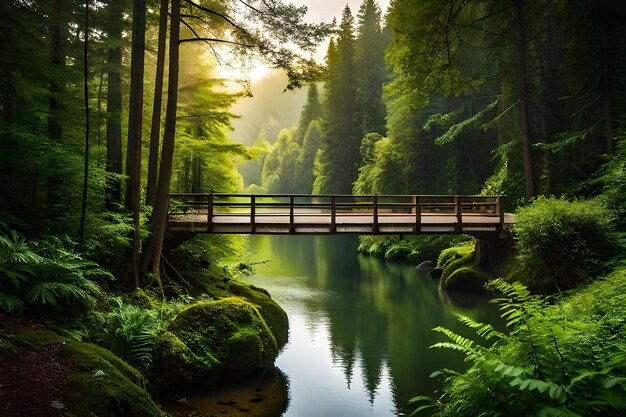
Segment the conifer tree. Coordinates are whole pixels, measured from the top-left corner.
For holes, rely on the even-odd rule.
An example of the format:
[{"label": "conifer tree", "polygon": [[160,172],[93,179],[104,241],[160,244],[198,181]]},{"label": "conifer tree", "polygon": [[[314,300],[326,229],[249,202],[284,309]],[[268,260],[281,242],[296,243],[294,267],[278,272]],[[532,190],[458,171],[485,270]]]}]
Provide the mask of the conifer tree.
[{"label": "conifer tree", "polygon": [[300,145],[302,145],[305,135],[311,121],[322,118],[322,110],[319,99],[317,84],[313,83],[308,86],[307,100],[301,112],[298,126],[296,131],[294,134],[294,141]]},{"label": "conifer tree", "polygon": [[384,135],[386,131],[385,122],[386,111],[382,96],[382,90],[386,77],[386,68],[384,58],[384,54],[387,44],[381,25],[381,10],[375,0],[365,0],[358,11],[358,34],[355,43],[355,72],[354,76],[357,85],[356,92],[355,127],[360,130],[361,137],[367,133],[376,133]]},{"label": "conifer tree", "polygon": [[320,145],[321,133],[320,122],[317,120],[311,120],[305,134],[300,155],[297,162],[296,169],[296,189],[298,193],[309,194],[313,192],[313,184],[315,179],[313,171],[315,158]]},{"label": "conifer tree", "polygon": [[338,29],[336,43],[330,42],[327,57],[328,74],[325,86],[326,98],[324,105],[323,131],[316,163],[314,192],[321,193],[351,193],[352,183],[356,180],[359,157],[359,148],[361,135],[354,131],[354,123],[356,86],[353,79],[354,73],[354,18],[348,6],[343,11],[341,22]]}]

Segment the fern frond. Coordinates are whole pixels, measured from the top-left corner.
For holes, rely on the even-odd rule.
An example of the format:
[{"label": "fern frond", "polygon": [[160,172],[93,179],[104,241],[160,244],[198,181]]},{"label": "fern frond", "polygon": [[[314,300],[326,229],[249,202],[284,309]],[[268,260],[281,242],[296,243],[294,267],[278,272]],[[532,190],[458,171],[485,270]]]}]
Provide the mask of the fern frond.
[{"label": "fern frond", "polygon": [[495,330],[492,325],[478,322],[466,316],[460,315],[458,317],[459,322],[472,329],[476,330],[477,335],[484,338],[487,341],[493,338],[503,339],[505,336],[504,334]]},{"label": "fern frond", "polygon": [[528,374],[527,370],[523,368],[505,364],[506,363],[499,362],[498,361],[494,371],[500,374],[504,377],[512,377],[516,378],[524,374]]},{"label": "fern frond", "polygon": [[475,347],[475,342],[470,339],[460,335],[444,327],[439,326],[433,329],[435,331],[443,334],[453,342],[445,342],[437,343],[431,346],[431,348],[439,348],[450,349],[460,351],[469,354],[479,355],[480,354]]},{"label": "fern frond", "polygon": [[473,350],[461,345],[455,343],[447,342],[439,342],[430,346],[430,348],[446,349],[453,350],[465,353],[466,354],[470,354],[475,352]]},{"label": "fern frond", "polygon": [[11,294],[3,293],[5,292],[0,292],[0,309],[4,310],[7,313],[12,314],[20,312],[24,309],[24,303],[17,297]]}]

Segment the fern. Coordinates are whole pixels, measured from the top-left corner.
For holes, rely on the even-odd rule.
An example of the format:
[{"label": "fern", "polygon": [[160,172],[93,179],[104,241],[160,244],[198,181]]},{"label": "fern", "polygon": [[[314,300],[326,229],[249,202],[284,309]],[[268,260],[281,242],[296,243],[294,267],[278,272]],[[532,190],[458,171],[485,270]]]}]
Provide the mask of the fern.
[{"label": "fern", "polygon": [[470,354],[479,354],[478,350],[474,348],[475,342],[470,339],[460,335],[444,327],[439,326],[433,329],[435,331],[443,334],[450,339],[453,343],[447,342],[443,342],[437,343],[431,346],[431,348],[440,348],[457,350],[469,355]]},{"label": "fern", "polygon": [[477,335],[483,338],[487,341],[491,340],[493,338],[502,339],[506,337],[504,334],[494,329],[491,324],[486,324],[478,322],[466,316],[460,315],[458,317],[459,322],[472,329],[475,330]]},{"label": "fern", "polygon": [[154,341],[158,330],[162,327],[157,313],[153,310],[143,309],[131,304],[124,304],[118,297],[112,300],[116,307],[107,317],[108,327],[108,337],[110,346],[112,352],[122,359],[132,364],[141,370],[145,370],[151,365]]},{"label": "fern", "polygon": [[11,229],[8,236],[0,235],[0,276],[6,276],[14,288],[19,288],[22,282],[28,280],[34,273],[34,265],[38,264],[42,261],[42,257],[37,254],[20,234]]},{"label": "fern", "polygon": [[0,291],[0,308],[6,312],[10,314],[14,314],[23,311],[24,307],[24,303],[17,296]]}]

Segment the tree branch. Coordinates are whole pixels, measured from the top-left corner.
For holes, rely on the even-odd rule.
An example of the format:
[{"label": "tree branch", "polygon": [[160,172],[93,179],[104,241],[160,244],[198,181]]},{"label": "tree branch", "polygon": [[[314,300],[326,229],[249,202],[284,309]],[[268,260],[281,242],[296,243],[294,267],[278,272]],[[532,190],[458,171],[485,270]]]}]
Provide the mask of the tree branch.
[{"label": "tree branch", "polygon": [[197,37],[195,38],[187,38],[181,39],[180,38],[179,43],[191,42],[199,41],[197,42],[215,42],[229,44],[239,46],[252,48],[257,46],[256,45],[250,44],[246,44],[234,41],[224,40],[226,39],[213,38]]},{"label": "tree branch", "polygon": [[221,18],[231,25],[232,26],[245,33],[247,31],[237,24],[230,18],[226,15],[222,13],[216,11],[203,6],[196,3],[191,0],[183,0],[187,3],[207,13],[212,14]]}]

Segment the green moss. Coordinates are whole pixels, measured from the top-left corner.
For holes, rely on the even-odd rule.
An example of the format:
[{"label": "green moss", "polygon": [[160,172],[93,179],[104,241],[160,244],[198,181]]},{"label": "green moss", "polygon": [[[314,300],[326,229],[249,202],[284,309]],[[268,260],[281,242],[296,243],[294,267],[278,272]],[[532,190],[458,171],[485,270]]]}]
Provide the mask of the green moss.
[{"label": "green moss", "polygon": [[197,303],[182,311],[170,324],[169,330],[181,340],[189,349],[202,358],[209,354],[219,361],[218,374],[220,380],[230,381],[241,380],[272,365],[278,353],[278,347],[275,339],[256,306],[240,298],[232,297],[217,301]]},{"label": "green moss", "polygon": [[266,290],[238,281],[232,280],[229,284],[229,291],[233,294],[243,298],[257,307],[260,314],[272,333],[276,341],[278,348],[281,349],[285,346],[288,340],[289,326],[288,316],[282,308],[274,301]]},{"label": "green moss", "polygon": [[437,266],[445,269],[450,264],[458,259],[465,258],[469,255],[473,256],[475,248],[475,241],[465,242],[461,244],[442,250],[438,258]]},{"label": "green moss", "polygon": [[156,390],[163,395],[170,395],[182,392],[205,391],[215,388],[219,361],[213,357],[210,351],[206,350],[197,354],[191,350],[177,336],[170,332],[163,332],[156,338],[153,354],[152,370],[150,378]]},{"label": "green moss", "polygon": [[457,269],[445,279],[443,280],[443,284],[447,290],[451,291],[466,292],[484,291],[484,285],[487,281],[487,277],[476,269],[466,267],[462,267]]},{"label": "green moss", "polygon": [[[61,344],[57,357],[67,363],[70,373],[64,383],[61,400],[65,404],[64,415],[71,417],[93,416],[102,417],[141,417],[162,416],[163,414],[156,406],[144,388],[144,380],[140,373],[107,350],[91,344],[64,338],[50,331],[41,329],[30,329],[11,336],[11,343],[19,350],[34,350],[49,344]],[[99,371],[104,373],[99,376],[94,375]]]},{"label": "green moss", "polygon": [[441,277],[440,286],[450,291],[468,292],[483,291],[483,286],[488,280],[488,276],[479,269],[476,257],[475,242],[468,242],[457,246],[444,250],[439,257],[437,266],[443,269]]}]

